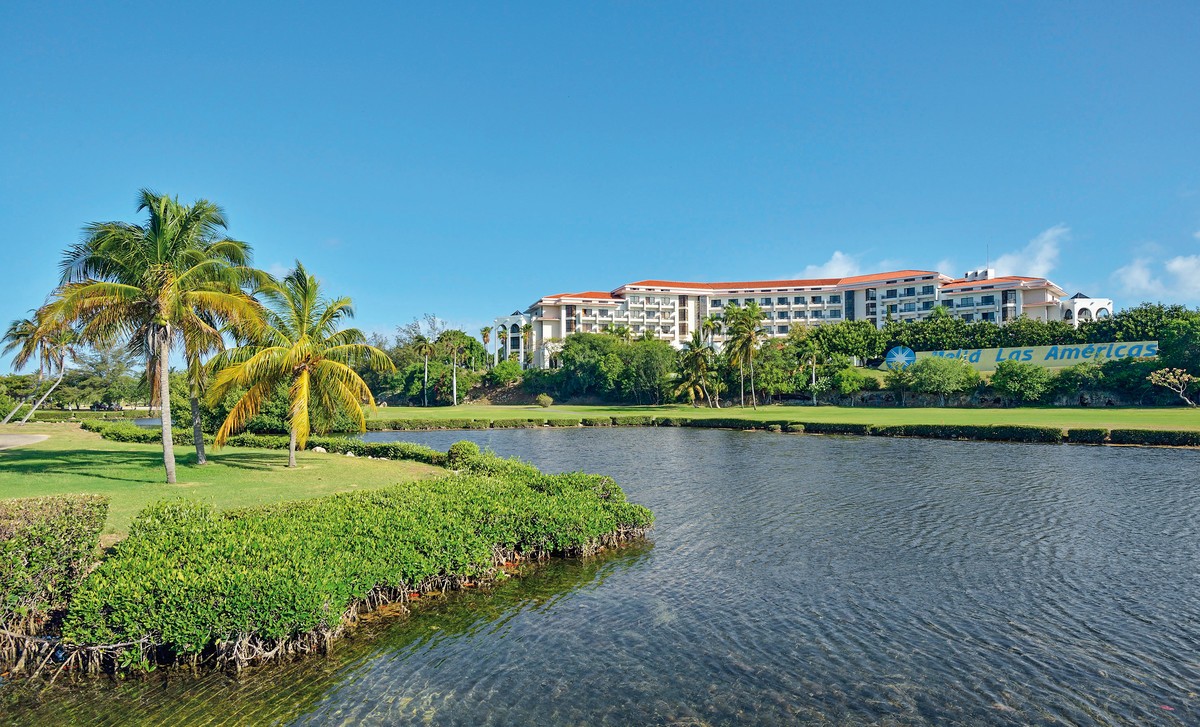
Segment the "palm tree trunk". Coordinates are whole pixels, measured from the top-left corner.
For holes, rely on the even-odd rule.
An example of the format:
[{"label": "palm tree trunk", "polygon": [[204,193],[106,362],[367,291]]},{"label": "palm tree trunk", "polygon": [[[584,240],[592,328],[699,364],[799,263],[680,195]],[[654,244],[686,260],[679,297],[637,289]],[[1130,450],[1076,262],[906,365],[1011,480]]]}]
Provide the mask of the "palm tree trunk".
[{"label": "palm tree trunk", "polygon": [[815,360],[813,358],[811,370],[811,387],[810,389],[811,393],[812,405],[817,406],[817,395],[815,386],[816,380],[816,369]]},{"label": "palm tree trunk", "polygon": [[27,402],[23,400],[14,400],[14,406],[0,423],[0,425],[8,424],[18,411],[25,406],[26,406]]},{"label": "palm tree trunk", "polygon": [[169,376],[170,330],[165,326],[158,331],[157,354],[160,415],[162,424],[162,441],[164,465],[168,484],[176,484],[176,465],[173,447],[173,433],[171,417]]},{"label": "palm tree trunk", "polygon": [[424,358],[424,368],[423,391],[423,406],[428,408],[428,400],[427,396],[428,388],[428,354]]},{"label": "palm tree trunk", "polygon": [[740,394],[740,407],[744,408],[745,399],[744,395],[745,379],[743,364],[739,361]]},{"label": "palm tree trunk", "polygon": [[190,398],[190,403],[193,433],[198,465],[205,465],[207,462],[203,435],[201,423],[201,415],[197,396],[194,393]]},{"label": "palm tree trunk", "polygon": [[29,411],[17,426],[23,426],[33,414],[60,383],[65,375],[65,365],[60,370],[59,376],[54,383]]},{"label": "palm tree trunk", "polygon": [[757,409],[756,400],[754,370],[753,357],[750,357],[750,370],[751,392],[752,409]]},{"label": "palm tree trunk", "polygon": [[289,427],[289,447],[288,468],[296,468],[296,457],[297,435],[294,427]]},{"label": "palm tree trunk", "polygon": [[458,403],[457,398],[457,366],[456,355],[452,355],[452,406],[457,406]]}]

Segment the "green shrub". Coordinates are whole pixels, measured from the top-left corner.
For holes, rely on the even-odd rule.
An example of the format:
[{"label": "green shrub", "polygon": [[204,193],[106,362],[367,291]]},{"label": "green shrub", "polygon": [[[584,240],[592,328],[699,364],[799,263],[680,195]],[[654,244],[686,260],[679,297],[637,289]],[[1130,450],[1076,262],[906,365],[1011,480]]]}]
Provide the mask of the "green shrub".
[{"label": "green shrub", "polygon": [[495,386],[501,386],[520,381],[522,377],[522,369],[520,363],[513,359],[506,359],[500,362],[484,375],[484,380],[487,384]]},{"label": "green shrub", "polygon": [[[150,506],[136,518],[125,541],[79,586],[63,625],[64,640],[71,644],[103,644],[148,639],[171,655],[186,656],[229,647],[230,640],[251,639],[271,644],[294,638],[303,645],[306,636],[338,633],[346,609],[374,594],[404,594],[454,581],[496,576],[496,550],[526,553],[588,553],[600,543],[651,525],[651,512],[629,502],[610,479],[585,475],[544,475],[526,467],[516,477],[467,475],[218,514],[206,505],[187,501]],[[467,455],[467,461],[502,460],[488,455]]]},{"label": "green shrub", "polygon": [[678,427],[687,426],[691,423],[692,419],[685,417],[655,417],[655,423],[657,426],[672,427]]},{"label": "green shrub", "polygon": [[612,417],[585,417],[581,419],[582,425],[588,427],[607,427],[612,426]]},{"label": "green shrub", "polygon": [[802,433],[806,432],[804,423],[798,422],[787,422],[784,426],[784,431],[791,433]]},{"label": "green shrub", "polygon": [[1110,441],[1114,444],[1164,446],[1196,447],[1200,445],[1200,431],[1171,430],[1111,429],[1110,434]]},{"label": "green shrub", "polygon": [[97,556],[96,550],[108,510],[108,498],[92,495],[70,495],[8,500],[0,500],[0,626],[20,628],[64,605]]},{"label": "green shrub", "polygon": [[[143,428],[129,422],[87,422],[81,423],[81,427],[89,430],[98,432],[103,438],[112,441],[131,443],[161,443],[162,432],[161,428]],[[176,446],[186,446],[194,443],[194,433],[192,429],[178,429],[173,430],[173,441]],[[203,435],[205,443],[212,444],[212,435]]]},{"label": "green shrub", "polygon": [[492,423],[492,428],[500,429],[515,428],[532,428],[542,426],[545,420],[541,419],[506,419],[502,420],[494,420]]},{"label": "green shrub", "polygon": [[1097,428],[1075,428],[1067,431],[1066,436],[1066,441],[1070,443],[1083,444],[1103,444],[1107,443],[1109,433],[1107,429]]},{"label": "green shrub", "polygon": [[470,461],[480,455],[480,450],[477,444],[468,440],[464,440],[453,443],[447,450],[447,466],[454,470],[465,469]]},{"label": "green shrub", "polygon": [[1064,437],[1061,428],[1018,425],[964,425],[942,424],[905,424],[901,425],[871,426],[870,433],[879,436],[917,437],[928,438],[978,440],[983,441],[1005,441],[1039,443],[1060,443]]},{"label": "green shrub", "polygon": [[763,423],[745,419],[729,418],[696,418],[691,420],[684,426],[707,428],[713,428],[736,429],[743,430],[754,429],[764,427]]},{"label": "green shrub", "polygon": [[546,420],[547,425],[554,427],[576,427],[581,425],[582,421],[580,418],[550,418]]},{"label": "green shrub", "polygon": [[655,422],[654,416],[640,415],[621,415],[611,417],[614,426],[652,426]]},{"label": "green shrub", "polygon": [[552,406],[554,402],[551,396],[544,393],[540,393],[535,398],[535,403],[539,406],[545,408]]},{"label": "green shrub", "polygon": [[871,426],[866,424],[842,423],[814,422],[805,422],[801,424],[804,432],[814,434],[866,435],[871,433]]}]

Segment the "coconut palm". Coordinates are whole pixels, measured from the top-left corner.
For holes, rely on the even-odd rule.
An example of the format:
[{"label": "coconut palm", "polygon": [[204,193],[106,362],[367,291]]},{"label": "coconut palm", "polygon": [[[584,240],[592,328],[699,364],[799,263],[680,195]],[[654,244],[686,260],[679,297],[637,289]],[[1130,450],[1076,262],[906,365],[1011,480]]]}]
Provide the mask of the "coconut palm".
[{"label": "coconut palm", "polygon": [[65,321],[76,321],[83,337],[103,342],[124,339],[133,351],[146,355],[148,380],[159,404],[162,418],[164,464],[168,484],[176,481],[169,388],[169,351],[196,330],[205,327],[200,318],[206,316],[252,328],[261,315],[261,306],[240,287],[253,276],[247,265],[249,251],[246,244],[225,238],[226,218],[221,208],[203,199],[184,206],[175,199],[143,189],[139,196],[138,212],[148,213],[146,225],[117,222],[93,223],[85,228],[85,240],[67,249],[62,264],[62,299],[59,313]]},{"label": "coconut palm", "polygon": [[[491,327],[486,326],[480,329],[480,336],[486,353],[491,339],[492,329]],[[486,370],[486,363],[485,368]]]},{"label": "coconut palm", "polygon": [[422,394],[423,398],[423,406],[428,408],[428,382],[429,360],[436,352],[436,348],[433,342],[423,334],[419,334],[413,338],[414,348],[415,352],[423,357],[424,363],[424,370]]},{"label": "coconut palm", "polygon": [[[733,305],[726,313],[725,323],[728,334],[727,344],[731,360],[736,361],[742,373],[748,365],[750,375],[752,407],[756,409],[754,370],[754,361],[761,341],[765,331],[761,325],[763,314],[757,302],[751,300],[743,309]],[[743,382],[742,404],[744,408],[744,384]]]},{"label": "coconut palm", "polygon": [[521,327],[522,340],[524,344],[525,356],[526,360],[521,363],[523,367],[532,362],[533,350],[532,352],[534,327],[531,323],[524,323]]},{"label": "coconut palm", "polygon": [[676,388],[676,395],[687,395],[690,403],[695,407],[697,398],[702,397],[711,408],[712,404],[708,388],[712,375],[712,363],[713,351],[704,341],[700,331],[694,331],[691,338],[680,353],[680,364],[681,374],[679,383]]},{"label": "coconut palm", "polygon": [[[724,325],[724,320],[720,313],[710,313],[701,321],[701,329],[708,341],[709,346],[715,351],[715,336],[722,332]],[[717,408],[720,408],[719,400],[720,386],[719,381],[714,378],[713,394],[714,404]]]},{"label": "coconut palm", "polygon": [[632,332],[629,326],[625,325],[617,325],[608,329],[606,332],[626,343],[632,342]]},{"label": "coconut palm", "polygon": [[363,403],[374,409],[374,397],[354,366],[389,372],[395,368],[386,353],[366,343],[366,337],[358,328],[339,328],[343,321],[353,316],[351,301],[345,297],[328,300],[321,296],[319,283],[298,261],[295,268],[276,285],[269,285],[260,292],[266,305],[263,325],[249,338],[249,343],[217,354],[208,366],[216,374],[208,394],[210,403],[216,403],[234,389],[246,389],[216,433],[214,444],[219,447],[244,426],[280,386],[288,386],[289,467],[296,467],[295,449],[304,447],[314,426],[322,432],[338,413],[348,414],[362,432],[366,430]]},{"label": "coconut palm", "polygon": [[[67,361],[74,357],[79,340],[77,332],[56,318],[53,313],[56,303],[51,303],[33,312],[33,317],[12,321],[2,340],[6,343],[2,353],[17,351],[12,362],[15,369],[19,370],[36,357],[39,365],[39,379],[58,371],[55,381],[30,409],[17,426],[23,426],[61,383],[65,375]],[[17,404],[0,423],[7,424],[21,407]]]},{"label": "coconut palm", "polygon": [[466,333],[460,330],[452,329],[442,333],[437,342],[450,356],[452,368],[452,406],[458,406],[457,387],[457,369],[458,357],[464,348],[469,346],[470,340]]}]

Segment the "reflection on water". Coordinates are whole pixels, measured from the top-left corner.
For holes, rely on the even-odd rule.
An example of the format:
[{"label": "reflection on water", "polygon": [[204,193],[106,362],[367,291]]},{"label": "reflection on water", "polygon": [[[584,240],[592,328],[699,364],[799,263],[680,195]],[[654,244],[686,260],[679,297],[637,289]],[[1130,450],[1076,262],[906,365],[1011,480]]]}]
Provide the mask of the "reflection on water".
[{"label": "reflection on water", "polygon": [[801,720],[843,724],[1183,724],[1200,722],[1200,621],[1198,452],[804,436],[681,429],[536,430],[376,434],[444,447],[465,437],[549,469],[608,472],[659,517],[650,547],[591,561],[555,563],[537,575],[435,606],[405,621],[371,627],[329,656],[257,670],[236,683],[218,675],[80,691],[51,690],[39,706],[6,712],[19,722],[390,724],[423,721],[439,724],[790,724]]}]

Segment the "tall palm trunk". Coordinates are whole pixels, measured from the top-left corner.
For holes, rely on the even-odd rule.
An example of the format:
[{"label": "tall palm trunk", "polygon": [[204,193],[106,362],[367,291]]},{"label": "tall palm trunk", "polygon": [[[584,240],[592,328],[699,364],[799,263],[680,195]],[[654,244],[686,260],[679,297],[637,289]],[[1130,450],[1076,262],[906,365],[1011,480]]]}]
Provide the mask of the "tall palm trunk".
[{"label": "tall palm trunk", "polygon": [[811,389],[810,387],[811,394],[812,406],[817,406],[817,394],[815,385],[816,381],[816,368],[815,359],[813,359],[811,369]]},{"label": "tall palm trunk", "polygon": [[61,382],[65,374],[65,365],[60,367],[60,374],[54,383],[40,399],[36,403],[25,416],[17,426],[23,426],[34,413]]},{"label": "tall palm trunk", "polygon": [[743,365],[739,360],[740,397],[740,407],[744,408],[745,402],[745,378]]},{"label": "tall palm trunk", "polygon": [[428,390],[428,355],[426,354],[424,358],[424,367],[423,390],[423,406],[428,408],[428,400],[427,396]]},{"label": "tall palm trunk", "polygon": [[21,408],[27,405],[27,401],[21,400],[23,401],[14,401],[14,406],[0,423],[0,425],[8,424],[9,422]]},{"label": "tall palm trunk", "polygon": [[198,465],[204,465],[207,463],[204,440],[201,423],[201,414],[197,395],[194,390],[190,399],[190,403],[193,433]]},{"label": "tall palm trunk", "polygon": [[289,427],[289,445],[288,468],[294,468],[297,466],[296,461],[297,433],[294,427]]},{"label": "tall palm trunk", "polygon": [[457,398],[457,365],[456,354],[452,354],[452,406],[457,406],[458,403]]},{"label": "tall palm trunk", "polygon": [[173,445],[173,433],[171,415],[169,380],[170,331],[168,326],[162,326],[158,332],[157,353],[159,400],[160,413],[162,425],[162,438],[164,464],[168,484],[176,484],[176,466]]},{"label": "tall palm trunk", "polygon": [[753,355],[750,358],[750,371],[751,393],[752,408],[757,409],[756,400],[754,370]]}]

